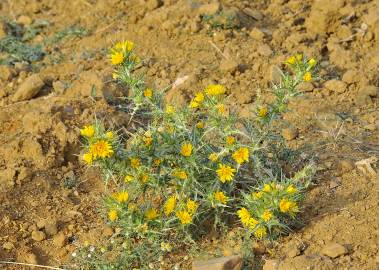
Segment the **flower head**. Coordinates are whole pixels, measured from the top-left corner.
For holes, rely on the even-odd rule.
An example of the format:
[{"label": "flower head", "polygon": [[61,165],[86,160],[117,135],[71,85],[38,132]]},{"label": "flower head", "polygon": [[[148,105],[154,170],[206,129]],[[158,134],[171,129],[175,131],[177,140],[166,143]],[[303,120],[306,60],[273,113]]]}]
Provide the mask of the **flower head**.
[{"label": "flower head", "polygon": [[111,131],[109,131],[105,133],[106,138],[108,139],[112,139],[114,136],[113,132]]},{"label": "flower head", "polygon": [[217,171],[217,173],[221,182],[224,183],[226,182],[224,181],[232,181],[234,174],[236,171],[235,169],[227,165],[223,164],[219,164],[219,168]]},{"label": "flower head", "polygon": [[197,108],[201,105],[199,103],[193,100],[192,102],[191,100],[189,107],[192,108]]},{"label": "flower head", "polygon": [[104,140],[100,140],[94,143],[95,144],[90,145],[90,151],[92,154],[94,158],[100,157],[101,158],[106,158],[112,156],[114,152],[110,143]]},{"label": "flower head", "polygon": [[248,161],[249,159],[249,152],[248,148],[242,147],[244,148],[240,148],[232,154],[232,158],[239,164],[241,164]]},{"label": "flower head", "polygon": [[153,138],[149,136],[147,136],[143,138],[143,140],[145,144],[146,147],[151,146],[152,142],[153,142]]},{"label": "flower head", "polygon": [[265,118],[268,113],[268,108],[265,106],[261,107],[258,111],[258,116],[263,118],[264,116]]},{"label": "flower head", "polygon": [[296,187],[291,184],[292,185],[289,185],[286,189],[287,193],[293,194],[294,193],[297,191]]},{"label": "flower head", "polygon": [[134,46],[134,43],[132,41],[124,40],[126,41],[118,42],[115,44],[115,49],[118,50],[129,51],[133,50]]},{"label": "flower head", "polygon": [[95,131],[94,126],[90,125],[88,126],[84,126],[80,131],[81,135],[89,138],[94,136]]},{"label": "flower head", "polygon": [[188,212],[192,215],[195,213],[198,207],[198,203],[193,200],[189,199],[188,199],[186,204]]},{"label": "flower head", "polygon": [[269,184],[265,184],[262,190],[262,191],[267,193],[271,191],[272,189],[271,185]]},{"label": "flower head", "polygon": [[176,197],[174,196],[170,196],[172,197],[169,197],[164,205],[164,212],[167,216],[173,212],[175,208],[176,204]]},{"label": "flower head", "polygon": [[204,94],[201,92],[197,92],[199,93],[196,93],[194,98],[193,100],[198,103],[202,103],[204,100]]},{"label": "flower head", "polygon": [[114,210],[110,210],[108,213],[108,216],[109,220],[113,222],[114,221],[118,218],[118,213],[117,211],[113,209]]},{"label": "flower head", "polygon": [[158,217],[158,213],[156,209],[152,208],[150,208],[150,209],[146,211],[145,215],[146,219],[151,220],[153,220],[157,218]]},{"label": "flower head", "polygon": [[267,210],[265,210],[262,215],[263,216],[261,216],[264,221],[267,222],[270,220],[271,220],[271,219],[273,215],[271,211]]},{"label": "flower head", "polygon": [[131,182],[133,180],[133,176],[129,175],[126,175],[124,178],[124,182],[127,183]]},{"label": "flower head", "polygon": [[89,153],[84,153],[82,157],[85,162],[90,165],[93,163],[93,155],[90,151]]},{"label": "flower head", "polygon": [[215,96],[220,95],[225,93],[226,91],[225,87],[221,85],[209,85],[207,88],[206,86],[205,93],[210,96]]},{"label": "flower head", "polygon": [[183,170],[179,170],[172,173],[174,174],[171,174],[175,177],[183,180],[188,179],[188,177],[187,173]]},{"label": "flower head", "polygon": [[166,108],[166,112],[167,114],[171,114],[175,113],[175,108],[171,105],[167,105]]},{"label": "flower head", "polygon": [[286,63],[292,65],[296,63],[296,57],[294,56],[289,56],[291,57],[287,58]]},{"label": "flower head", "polygon": [[312,76],[311,72],[306,72],[303,76],[303,80],[306,82],[308,82],[312,80]]},{"label": "flower head", "polygon": [[149,178],[148,174],[144,173],[140,175],[139,179],[142,183],[146,183],[147,182]]},{"label": "flower head", "polygon": [[204,127],[204,122],[199,122],[196,124],[196,128],[201,129],[205,128]]},{"label": "flower head", "polygon": [[308,63],[310,67],[314,67],[317,63],[317,61],[313,58],[311,58],[308,62]]},{"label": "flower head", "polygon": [[144,95],[144,97],[148,98],[152,98],[153,94],[153,90],[150,88],[146,88],[143,93]]},{"label": "flower head", "polygon": [[208,159],[212,161],[213,162],[215,162],[218,158],[218,154],[216,153],[211,153],[208,157]]},{"label": "flower head", "polygon": [[175,213],[177,214],[176,215],[179,220],[180,220],[181,224],[186,225],[191,223],[192,221],[192,216],[186,211],[179,211]]},{"label": "flower head", "polygon": [[251,215],[248,210],[244,207],[237,211],[238,218],[239,217],[241,222],[245,227],[249,225],[249,221],[251,217]]},{"label": "flower head", "polygon": [[133,168],[137,168],[141,165],[140,160],[141,159],[135,158],[130,158],[131,167]]},{"label": "flower head", "polygon": [[225,192],[220,191],[216,191],[214,194],[214,196],[215,200],[222,204],[226,205],[227,203],[228,197],[223,193]]},{"label": "flower head", "polygon": [[229,145],[231,145],[235,143],[235,138],[232,136],[227,136],[226,139],[226,143]]},{"label": "flower head", "polygon": [[252,198],[256,200],[261,198],[263,194],[261,191],[257,191],[259,192],[255,192],[252,194]]},{"label": "flower head", "polygon": [[120,52],[115,51],[111,53],[110,57],[112,65],[119,65],[123,63],[125,58],[124,54],[121,52]]},{"label": "flower head", "polygon": [[259,239],[260,239],[264,238],[267,234],[267,229],[264,227],[260,227],[256,229],[254,233],[254,236]]},{"label": "flower head", "polygon": [[296,202],[289,200],[285,198],[280,201],[279,206],[280,211],[284,213],[289,213],[290,215],[294,215],[295,213],[299,211],[298,207],[296,203]]},{"label": "flower head", "polygon": [[188,143],[184,143],[181,148],[181,154],[186,157],[187,157],[191,156],[193,148],[192,144]]},{"label": "flower head", "polygon": [[215,106],[218,112],[219,113],[223,115],[224,113],[225,115],[226,110],[225,105],[220,103],[221,104],[218,104]]},{"label": "flower head", "polygon": [[129,195],[127,191],[121,191],[123,192],[116,193],[114,196],[116,200],[120,203],[124,203],[125,202],[129,199]]}]

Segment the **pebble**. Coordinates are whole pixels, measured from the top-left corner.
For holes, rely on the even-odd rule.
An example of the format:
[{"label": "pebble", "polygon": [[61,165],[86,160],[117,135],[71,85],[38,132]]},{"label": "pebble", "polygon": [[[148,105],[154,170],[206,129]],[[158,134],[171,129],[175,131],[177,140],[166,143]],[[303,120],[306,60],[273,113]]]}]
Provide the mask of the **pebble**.
[{"label": "pebble", "polygon": [[214,2],[209,4],[206,4],[202,5],[197,9],[198,14],[205,14],[212,15],[219,11],[221,8],[221,4],[217,1]]},{"label": "pebble", "polygon": [[58,229],[57,222],[54,220],[47,222],[45,226],[45,231],[48,236],[53,236],[57,234],[58,233]]},{"label": "pebble", "polygon": [[243,12],[250,17],[258,21],[262,20],[263,19],[263,15],[260,11],[251,9],[252,8],[246,8],[242,10],[244,11]]},{"label": "pebble", "polygon": [[325,82],[325,86],[328,90],[333,91],[339,93],[344,93],[346,91],[347,87],[346,83],[342,81],[334,79],[332,80],[328,80],[330,81]]},{"label": "pebble", "polygon": [[314,85],[310,82],[303,82],[299,84],[296,89],[299,91],[304,92],[312,92],[314,89]]},{"label": "pebble", "polygon": [[229,59],[223,58],[220,64],[220,70],[226,73],[234,74],[238,69],[239,65],[235,60],[231,59]]},{"label": "pebble", "polygon": [[282,130],[282,136],[283,136],[285,140],[290,141],[294,139],[298,136],[298,130],[295,128],[286,128]]},{"label": "pebble", "polygon": [[234,255],[232,256],[217,258],[205,261],[194,261],[192,266],[192,270],[240,270],[242,266],[242,257],[239,255]]},{"label": "pebble", "polygon": [[30,76],[21,84],[16,92],[12,98],[12,101],[15,102],[26,100],[28,100],[32,98],[38,94],[38,93],[44,85],[43,81],[38,74],[35,74]]},{"label": "pebble", "polygon": [[349,172],[354,169],[354,165],[352,161],[345,159],[344,160],[340,160],[338,164],[338,169],[339,169],[341,173],[345,173]]},{"label": "pebble", "polygon": [[67,240],[66,237],[63,232],[60,232],[54,236],[53,239],[53,243],[56,247],[60,248],[64,246],[65,246]]},{"label": "pebble", "polygon": [[14,72],[11,67],[4,65],[0,65],[0,80],[4,82],[7,82],[11,80],[14,74]]},{"label": "pebble", "polygon": [[150,11],[151,11],[158,8],[163,5],[163,2],[159,0],[148,0],[146,4],[145,4],[147,9]]},{"label": "pebble", "polygon": [[25,260],[26,262],[30,264],[38,264],[38,257],[33,253],[28,253],[27,255],[26,253]]},{"label": "pebble", "polygon": [[342,245],[338,243],[332,243],[327,245],[321,250],[321,254],[322,254],[331,258],[336,258],[340,256],[344,255],[348,253],[347,248]]},{"label": "pebble", "polygon": [[14,249],[14,244],[11,242],[6,242],[3,244],[3,248],[6,250],[10,250]]},{"label": "pebble", "polygon": [[379,87],[372,85],[368,85],[363,87],[359,90],[359,91],[356,97],[356,104],[359,105],[363,106],[364,105],[368,105],[373,103],[372,98],[377,97],[379,96]]},{"label": "pebble", "polygon": [[342,77],[342,81],[343,81],[348,84],[351,84],[359,81],[359,74],[356,70],[352,69],[350,69],[344,73]]},{"label": "pebble", "polygon": [[46,237],[46,236],[44,232],[40,231],[33,231],[31,235],[32,239],[38,242],[42,241],[47,238]]},{"label": "pebble", "polygon": [[259,45],[258,50],[257,48],[259,54],[266,57],[271,56],[273,52],[270,46],[266,44],[264,44],[260,46]]},{"label": "pebble", "polygon": [[281,69],[276,65],[273,65],[270,70],[270,78],[273,83],[277,83],[277,84],[281,82],[282,77],[283,73]]},{"label": "pebble", "polygon": [[18,17],[17,22],[19,24],[20,24],[24,26],[28,26],[32,23],[32,19],[29,17],[25,15],[22,15]]},{"label": "pebble", "polygon": [[251,37],[256,40],[261,41],[264,39],[265,35],[265,33],[259,29],[257,28],[253,28],[250,32],[250,37]]},{"label": "pebble", "polygon": [[273,259],[269,260],[266,260],[265,264],[263,265],[263,269],[261,270],[277,270],[279,266],[279,260]]}]

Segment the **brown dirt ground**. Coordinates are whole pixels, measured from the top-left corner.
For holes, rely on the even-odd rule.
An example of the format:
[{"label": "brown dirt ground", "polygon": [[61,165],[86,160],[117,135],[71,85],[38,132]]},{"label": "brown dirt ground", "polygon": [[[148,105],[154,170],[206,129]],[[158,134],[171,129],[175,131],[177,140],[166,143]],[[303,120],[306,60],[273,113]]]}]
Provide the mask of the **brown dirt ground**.
[{"label": "brown dirt ground", "polygon": [[[80,152],[78,127],[91,122],[95,116],[119,127],[127,123],[128,116],[108,104],[125,94],[111,80],[111,69],[106,56],[106,49],[121,38],[136,42],[138,54],[147,61],[141,69],[147,71],[147,79],[158,87],[170,86],[178,77],[189,76],[180,87],[168,92],[169,98],[179,103],[189,99],[192,93],[212,82],[224,84],[228,88],[230,106],[238,108],[243,116],[248,116],[259,91],[264,98],[270,98],[270,82],[277,78],[276,68],[290,54],[301,52],[319,58],[322,68],[319,80],[303,87],[304,94],[292,101],[284,119],[300,133],[288,143],[293,149],[302,149],[303,156],[314,156],[318,163],[317,178],[307,197],[302,215],[304,227],[290,235],[279,239],[272,251],[261,254],[262,264],[269,259],[264,269],[379,269],[379,176],[355,165],[357,161],[373,157],[371,168],[378,173],[379,139],[379,92],[366,90],[368,85],[379,87],[379,0],[319,0],[221,1],[223,13],[237,16],[234,29],[213,29],[199,17],[202,12],[212,12],[215,2],[183,0],[146,1],[130,0],[15,0],[0,2],[0,15],[17,20],[22,14],[33,20],[44,19],[51,22],[33,42],[38,42],[69,26],[79,25],[91,31],[88,36],[69,38],[46,48],[48,54],[61,59],[53,62],[46,56],[38,72],[45,83],[43,91],[31,100],[12,103],[12,97],[20,84],[33,72],[10,69],[12,75],[0,81],[0,260],[12,260],[50,265],[60,265],[69,257],[79,239],[95,240],[98,235],[106,236],[110,233],[97,212],[99,199],[104,188],[101,179],[95,170],[85,168],[77,158]],[[330,243],[338,243],[346,247],[347,253],[333,259],[323,255],[322,249]],[[32,239],[32,231],[46,231],[47,238],[39,242]],[[54,239],[61,231],[67,239],[62,246],[54,244]],[[93,84],[97,90],[95,99],[90,95]],[[68,189],[67,184],[74,178],[75,188]],[[53,228],[41,224],[46,217]],[[279,268],[270,268],[269,263],[277,263]],[[66,84],[66,89],[59,87],[58,81]],[[21,267],[1,269],[26,269]]]}]

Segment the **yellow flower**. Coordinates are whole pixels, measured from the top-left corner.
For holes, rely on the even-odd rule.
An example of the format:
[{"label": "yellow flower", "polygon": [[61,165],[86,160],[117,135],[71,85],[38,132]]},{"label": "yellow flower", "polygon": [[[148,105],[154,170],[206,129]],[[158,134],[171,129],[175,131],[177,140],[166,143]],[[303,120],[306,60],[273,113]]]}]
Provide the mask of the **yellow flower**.
[{"label": "yellow flower", "polygon": [[294,202],[285,198],[281,200],[279,204],[280,211],[284,213],[290,213],[292,215],[297,212],[298,212],[298,207],[296,203],[297,202]]},{"label": "yellow flower", "polygon": [[191,156],[193,148],[192,144],[188,143],[184,143],[181,148],[181,154],[186,157],[187,157]]},{"label": "yellow flower", "polygon": [[196,93],[194,98],[193,100],[198,103],[202,103],[204,100],[204,94],[200,92],[199,92],[197,93]]},{"label": "yellow flower", "polygon": [[314,67],[316,65],[317,61],[313,58],[311,58],[308,62],[308,63],[310,67]]},{"label": "yellow flower", "polygon": [[90,165],[91,165],[93,161],[93,157],[92,153],[87,153],[83,154],[83,157],[82,157],[85,162]]},{"label": "yellow flower", "polygon": [[291,57],[287,58],[286,63],[290,64],[291,65],[295,64],[296,60],[296,57],[294,56],[289,56]]},{"label": "yellow flower", "polygon": [[84,128],[80,130],[81,135],[87,137],[93,137],[93,136],[95,132],[94,126],[90,125],[91,126],[84,126]]},{"label": "yellow flower", "polygon": [[230,145],[234,144],[235,140],[236,139],[232,136],[227,136],[226,138],[226,142],[229,146]]},{"label": "yellow flower", "polygon": [[256,229],[254,233],[254,236],[259,239],[261,239],[265,237],[266,237],[267,233],[267,231],[265,227],[260,227]]},{"label": "yellow flower", "polygon": [[263,193],[259,191],[260,192],[256,192],[251,195],[253,195],[253,199],[260,199],[262,197]]},{"label": "yellow flower", "polygon": [[171,105],[167,105],[166,108],[166,112],[167,114],[171,114],[175,113],[175,108]]},{"label": "yellow flower", "polygon": [[150,146],[152,144],[153,140],[153,138],[149,137],[144,137],[143,139],[145,143],[145,146]]},{"label": "yellow flower", "polygon": [[264,221],[267,222],[270,220],[271,220],[271,219],[273,215],[271,212],[272,211],[266,210],[265,210],[262,215],[263,216],[261,216]]},{"label": "yellow flower", "polygon": [[307,82],[311,81],[312,79],[312,74],[310,72],[306,72],[303,76],[303,80]]},{"label": "yellow flower", "polygon": [[221,191],[218,191],[214,193],[214,196],[215,200],[222,204],[225,204],[223,205],[227,204],[228,197]]},{"label": "yellow flower", "polygon": [[141,174],[139,179],[142,183],[146,183],[148,180],[149,176],[146,174]]},{"label": "yellow flower", "polygon": [[200,104],[199,103],[195,101],[191,101],[190,104],[190,108],[195,108],[199,107]]},{"label": "yellow flower", "polygon": [[268,109],[265,105],[264,107],[261,107],[258,112],[258,116],[263,118],[264,117],[268,114]]},{"label": "yellow flower", "polygon": [[219,177],[221,182],[224,183],[226,182],[224,181],[232,181],[232,180],[236,171],[235,169],[227,165],[221,164],[219,164],[219,168],[217,171],[217,173]]},{"label": "yellow flower", "polygon": [[216,153],[211,153],[208,157],[208,159],[212,161],[213,162],[215,162],[218,158],[218,154]]},{"label": "yellow flower", "polygon": [[207,95],[214,96],[220,95],[225,93],[226,91],[225,87],[221,85],[208,85],[210,86],[206,87],[205,92]]},{"label": "yellow flower", "polygon": [[157,218],[158,217],[158,213],[156,209],[152,208],[148,210],[147,210],[145,214],[145,217],[149,220],[153,220]]},{"label": "yellow flower", "polygon": [[118,42],[115,44],[115,48],[116,50],[120,50],[131,51],[134,47],[134,43],[131,41],[126,40],[122,42]]},{"label": "yellow flower", "polygon": [[129,197],[129,195],[127,191],[123,191],[121,192],[120,192],[116,194],[114,195],[116,196],[114,196],[116,200],[120,203],[123,203],[127,201]]},{"label": "yellow flower", "polygon": [[129,175],[126,175],[124,178],[124,182],[127,183],[132,181],[133,180],[133,176]]},{"label": "yellow flower", "polygon": [[205,128],[204,127],[204,122],[199,122],[196,124],[196,128],[201,129]]},{"label": "yellow flower", "polygon": [[299,62],[302,60],[303,56],[302,54],[297,54],[296,56],[296,60]]},{"label": "yellow flower", "polygon": [[161,245],[161,250],[164,251],[170,252],[172,249],[172,247],[170,243],[168,242],[162,242]]},{"label": "yellow flower", "polygon": [[118,218],[118,212],[115,210],[111,210],[108,212],[108,216],[109,220],[113,222],[114,221]]},{"label": "yellow flower", "polygon": [[172,175],[175,177],[183,180],[188,179],[188,176],[186,172],[182,170],[177,170],[179,171],[175,171]]},{"label": "yellow flower", "polygon": [[150,88],[146,88],[143,93],[144,95],[144,97],[148,98],[152,98],[153,94],[153,90]]},{"label": "yellow flower", "polygon": [[111,61],[112,65],[118,65],[123,63],[124,62],[124,58],[125,58],[123,53],[121,52],[112,52],[110,58],[111,56]]},{"label": "yellow flower", "polygon": [[186,211],[178,211],[176,214],[177,218],[180,220],[181,224],[186,225],[191,223],[192,221],[192,216]]},{"label": "yellow flower", "polygon": [[253,218],[249,218],[247,227],[252,230],[253,229],[254,229],[259,222],[255,219]]},{"label": "yellow flower", "polygon": [[133,212],[137,209],[137,205],[134,203],[129,203],[128,206],[128,210],[132,212]]},{"label": "yellow flower", "polygon": [[130,158],[131,166],[134,168],[138,168],[141,164],[139,159],[137,158]]},{"label": "yellow flower", "polygon": [[176,197],[174,196],[172,196],[168,198],[164,206],[164,212],[167,216],[173,212],[175,208],[176,204]]},{"label": "yellow flower", "polygon": [[248,148],[240,148],[232,154],[232,158],[239,164],[241,164],[245,162],[248,162],[249,158],[249,152]]},{"label": "yellow flower", "polygon": [[111,131],[109,131],[105,133],[106,138],[108,139],[112,139],[114,136],[113,132]]},{"label": "yellow flower", "polygon": [[112,156],[114,152],[113,151],[112,146],[107,141],[103,140],[100,140],[90,146],[90,151],[92,154],[94,158],[101,157],[99,158],[104,158]]},{"label": "yellow flower", "polygon": [[186,204],[188,212],[192,215],[195,213],[198,207],[198,202],[197,204],[194,200],[188,199]]},{"label": "yellow flower", "polygon": [[226,111],[225,106],[224,104],[218,104],[215,106],[219,113],[221,114],[225,114]]},{"label": "yellow flower", "polygon": [[271,185],[267,184],[265,184],[262,190],[264,192],[270,192],[272,190]]},{"label": "yellow flower", "polygon": [[295,188],[292,184],[288,186],[286,190],[288,193],[292,194],[296,192],[297,191],[296,186]]},{"label": "yellow flower", "polygon": [[241,209],[237,211],[237,214],[240,219],[240,220],[243,225],[243,226],[247,227],[249,225],[249,221],[251,217],[251,215],[248,210],[245,207],[241,208]]},{"label": "yellow flower", "polygon": [[159,166],[161,164],[162,160],[160,159],[155,159],[153,162],[155,166]]}]

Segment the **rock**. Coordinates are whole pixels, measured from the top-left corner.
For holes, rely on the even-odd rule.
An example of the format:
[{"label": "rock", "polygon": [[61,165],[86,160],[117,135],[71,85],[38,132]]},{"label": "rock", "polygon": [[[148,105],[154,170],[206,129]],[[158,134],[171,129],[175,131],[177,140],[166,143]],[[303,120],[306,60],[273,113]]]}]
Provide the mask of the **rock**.
[{"label": "rock", "polygon": [[220,70],[223,72],[233,74],[238,70],[239,65],[235,60],[231,59],[222,58],[220,65]]},{"label": "rock", "polygon": [[16,174],[16,170],[12,168],[8,168],[0,171],[0,192],[4,191],[14,186],[14,182]]},{"label": "rock", "polygon": [[86,97],[92,96],[93,97],[103,97],[103,93],[104,83],[100,74],[94,71],[86,71],[81,73],[78,79],[73,83],[72,88],[67,89],[65,95],[71,97],[77,97],[81,96]]},{"label": "rock", "polygon": [[325,82],[325,86],[328,90],[337,92],[338,93],[344,93],[346,91],[347,87],[346,83],[342,81],[334,79],[332,80],[328,80],[330,81]]},{"label": "rock", "polygon": [[266,260],[265,265],[264,263],[263,268],[262,270],[278,270],[279,264],[280,263],[279,260],[273,259],[269,260]]},{"label": "rock", "polygon": [[54,81],[52,84],[52,86],[54,90],[57,94],[64,94],[64,93],[66,89],[66,88],[65,84],[60,81]]},{"label": "rock", "polygon": [[301,253],[301,246],[299,245],[293,244],[287,247],[285,253],[286,251],[286,256],[290,258],[293,258],[300,255]]},{"label": "rock", "polygon": [[25,256],[25,262],[31,264],[38,264],[38,257],[33,253],[27,253]]},{"label": "rock", "polygon": [[252,246],[254,253],[254,254],[261,255],[265,254],[267,252],[266,247],[263,243],[259,242],[254,242]]},{"label": "rock", "polygon": [[314,89],[314,87],[312,83],[310,82],[303,82],[299,84],[296,89],[299,91],[304,92],[312,92]]},{"label": "rock", "polygon": [[379,87],[377,87],[373,85],[367,85],[369,86],[364,86],[364,87],[360,89],[356,97],[356,104],[361,106],[366,105],[372,104],[373,102],[372,98],[374,98],[379,97]]},{"label": "rock", "polygon": [[5,83],[11,80],[14,75],[14,72],[12,68],[8,66],[4,65],[0,65],[0,81],[1,81]]},{"label": "rock", "polygon": [[273,52],[270,46],[266,44],[262,44],[264,45],[259,46],[257,50],[259,54],[266,57],[271,56]]},{"label": "rock", "polygon": [[250,17],[258,21],[262,20],[263,18],[263,16],[261,12],[257,10],[254,10],[250,8],[247,8],[243,9],[243,12]]},{"label": "rock", "polygon": [[38,229],[43,229],[45,226],[47,222],[47,220],[45,219],[41,219],[37,221],[36,225]]},{"label": "rock", "polygon": [[34,74],[26,79],[19,87],[18,89],[12,98],[12,101],[15,102],[26,100],[28,100],[32,98],[38,94],[38,93],[44,85],[43,81],[38,74]]},{"label": "rock", "polygon": [[47,238],[46,237],[46,236],[44,232],[40,231],[33,231],[31,235],[32,239],[38,242],[42,241]]},{"label": "rock", "polygon": [[298,130],[295,128],[286,128],[282,130],[282,135],[285,140],[289,141],[295,139],[298,135]]},{"label": "rock", "polygon": [[3,248],[6,250],[10,250],[14,249],[14,244],[11,242],[6,242],[3,244]]},{"label": "rock", "polygon": [[194,261],[192,266],[192,270],[240,270],[242,266],[242,259],[240,255],[232,255],[234,256],[223,257],[209,260],[205,261]]},{"label": "rock", "polygon": [[273,65],[270,70],[270,78],[272,82],[277,84],[281,82],[282,78],[283,72],[277,65]]},{"label": "rock", "polygon": [[251,37],[256,40],[261,41],[264,39],[265,35],[265,33],[259,29],[257,28],[253,28],[250,32],[250,37]]},{"label": "rock", "polygon": [[322,254],[331,258],[336,258],[340,256],[344,255],[348,253],[347,249],[343,245],[336,243],[332,243],[327,245],[321,250],[321,254]]},{"label": "rock", "polygon": [[352,161],[345,159],[344,160],[340,160],[338,164],[338,168],[341,173],[343,174],[349,172],[354,169],[354,165]]},{"label": "rock", "polygon": [[61,248],[64,246],[65,246],[67,240],[66,237],[63,232],[60,232],[54,236],[53,239],[53,243],[56,247]]},{"label": "rock", "polygon": [[22,15],[18,17],[17,22],[19,24],[20,24],[24,26],[28,26],[32,23],[32,19],[29,17],[25,15]]},{"label": "rock", "polygon": [[163,5],[163,2],[159,0],[148,0],[145,5],[147,9],[151,11],[160,7]]},{"label": "rock", "polygon": [[221,10],[221,5],[218,1],[214,1],[213,3],[201,5],[197,10],[198,14],[203,14],[212,15],[216,13],[220,10]]},{"label": "rock", "polygon": [[58,230],[57,222],[54,220],[50,220],[52,221],[48,221],[45,226],[45,231],[48,236],[53,236],[57,234]]},{"label": "rock", "polygon": [[359,74],[356,70],[352,69],[350,69],[344,73],[342,77],[342,81],[348,84],[351,84],[359,81]]},{"label": "rock", "polygon": [[30,67],[28,63],[26,62],[16,62],[14,65],[15,68],[18,73],[24,71],[24,72],[30,70]]}]

